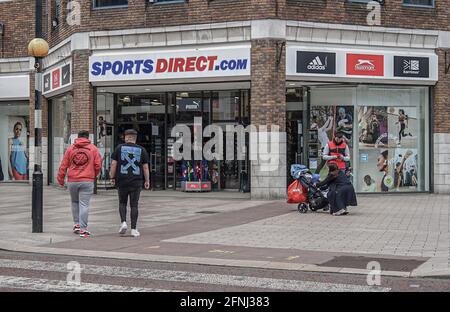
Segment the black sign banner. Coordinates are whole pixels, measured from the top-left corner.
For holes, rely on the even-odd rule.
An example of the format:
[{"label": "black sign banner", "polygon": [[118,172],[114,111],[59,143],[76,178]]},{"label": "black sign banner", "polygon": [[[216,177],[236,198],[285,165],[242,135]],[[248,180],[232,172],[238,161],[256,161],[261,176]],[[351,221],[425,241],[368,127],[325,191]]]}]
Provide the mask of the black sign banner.
[{"label": "black sign banner", "polygon": [[408,77],[429,78],[430,75],[429,70],[429,57],[420,57],[398,56],[394,56],[394,77]]},{"label": "black sign banner", "polygon": [[331,74],[332,75],[336,74],[336,53],[332,53],[303,51],[297,51],[297,73],[327,74]]},{"label": "black sign banner", "polygon": [[51,87],[50,74],[49,72],[48,74],[44,75],[44,83],[43,92],[47,92],[50,91]]},{"label": "black sign banner", "polygon": [[70,64],[68,64],[62,67],[61,80],[62,83],[61,84],[62,86],[66,85],[70,83],[70,74],[71,76],[70,69]]}]

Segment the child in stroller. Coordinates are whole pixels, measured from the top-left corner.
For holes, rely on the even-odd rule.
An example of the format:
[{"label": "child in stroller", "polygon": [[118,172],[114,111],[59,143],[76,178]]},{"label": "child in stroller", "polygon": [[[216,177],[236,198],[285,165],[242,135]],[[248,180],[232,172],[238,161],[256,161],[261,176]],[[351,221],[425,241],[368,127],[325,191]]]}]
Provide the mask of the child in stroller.
[{"label": "child in stroller", "polygon": [[306,166],[302,165],[295,164],[291,166],[291,174],[294,179],[296,179],[305,190],[306,192],[306,200],[298,203],[298,211],[301,213],[305,213],[308,211],[308,207],[312,211],[317,211],[321,209],[325,211],[329,211],[329,204],[326,195],[328,191],[326,187],[319,189],[314,185],[319,182],[320,174],[312,174]]}]

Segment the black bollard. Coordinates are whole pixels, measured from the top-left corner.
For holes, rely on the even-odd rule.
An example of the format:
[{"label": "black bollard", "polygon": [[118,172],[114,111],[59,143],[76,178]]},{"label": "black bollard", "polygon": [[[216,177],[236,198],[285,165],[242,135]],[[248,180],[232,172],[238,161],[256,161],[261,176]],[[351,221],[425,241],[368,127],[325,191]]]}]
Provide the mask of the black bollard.
[{"label": "black bollard", "polygon": [[43,233],[43,174],[40,170],[33,173],[32,196],[32,233]]}]

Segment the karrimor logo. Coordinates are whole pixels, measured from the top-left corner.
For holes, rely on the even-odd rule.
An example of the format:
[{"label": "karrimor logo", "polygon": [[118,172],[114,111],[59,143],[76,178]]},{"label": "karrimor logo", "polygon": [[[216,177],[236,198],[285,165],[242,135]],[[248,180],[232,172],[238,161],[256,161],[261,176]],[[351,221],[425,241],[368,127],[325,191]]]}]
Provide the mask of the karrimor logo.
[{"label": "karrimor logo", "polygon": [[394,56],[394,77],[406,77],[425,78],[429,78],[430,74],[430,59],[427,57],[398,56],[397,56]]},{"label": "karrimor logo", "polygon": [[316,56],[309,64],[307,67],[308,69],[313,70],[325,70],[327,65],[328,58],[326,56],[324,62],[322,62],[319,56]]},{"label": "karrimor logo", "polygon": [[373,55],[359,54],[355,54],[347,53],[347,75],[355,75],[378,76],[384,76],[384,55]]},{"label": "karrimor logo", "polygon": [[405,73],[411,72],[415,74],[419,72],[420,68],[420,64],[419,60],[404,60],[403,63],[403,69]]}]

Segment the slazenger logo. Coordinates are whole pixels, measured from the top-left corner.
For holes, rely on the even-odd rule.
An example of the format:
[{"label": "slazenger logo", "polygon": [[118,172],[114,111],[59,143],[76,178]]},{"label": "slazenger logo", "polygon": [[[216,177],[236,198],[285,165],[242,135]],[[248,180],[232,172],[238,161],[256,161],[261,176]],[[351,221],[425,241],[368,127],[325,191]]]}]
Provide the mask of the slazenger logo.
[{"label": "slazenger logo", "polygon": [[200,56],[196,57],[184,57],[170,58],[148,59],[105,61],[102,62],[98,61],[91,64],[91,74],[95,76],[103,76],[108,74],[119,75],[130,75],[149,74],[154,73],[158,74],[167,73],[192,72],[223,71],[235,71],[246,70],[248,66],[248,59],[231,59],[218,61],[218,56]]},{"label": "slazenger logo", "polygon": [[384,76],[384,55],[360,54],[347,53],[347,75],[354,75],[377,76]]},{"label": "slazenger logo", "polygon": [[355,66],[355,70],[370,71],[375,71],[375,65],[373,64],[373,60],[358,59],[358,63]]},{"label": "slazenger logo", "polygon": [[326,70],[327,65],[327,61],[328,59],[329,58],[325,57],[325,63],[322,63],[322,62],[319,56],[316,56],[309,64],[307,67],[308,69],[313,70]]}]

